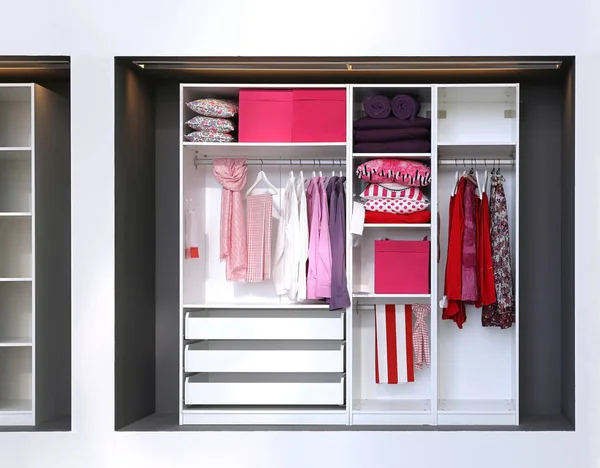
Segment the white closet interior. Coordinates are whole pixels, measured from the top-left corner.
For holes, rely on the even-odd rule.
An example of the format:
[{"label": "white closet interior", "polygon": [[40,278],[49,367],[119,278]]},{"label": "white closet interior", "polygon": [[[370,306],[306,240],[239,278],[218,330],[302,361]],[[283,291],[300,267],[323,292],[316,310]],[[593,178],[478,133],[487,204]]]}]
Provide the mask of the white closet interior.
[{"label": "white closet interior", "polygon": [[[439,302],[443,295],[448,223],[448,205],[456,171],[475,169],[483,181],[485,171],[499,168],[504,177],[509,216],[514,284],[518,286],[518,144],[519,88],[516,84],[415,85],[247,85],[183,84],[180,88],[180,177],[179,181],[180,287],[180,383],[179,424],[326,425],[518,425],[518,320],[509,330],[481,327],[481,309],[467,308],[467,321],[460,331],[452,321],[442,320]],[[312,302],[297,303],[277,295],[272,281],[245,284],[225,281],[225,265],[219,258],[221,187],[212,173],[212,160],[224,157],[248,159],[248,187],[262,169],[278,191],[273,204],[279,206],[290,170],[309,178],[313,170],[328,174],[342,170],[346,176],[346,270],[352,305],[344,311],[330,311],[327,304]],[[344,88],[347,96],[347,141],[328,143],[196,143],[185,141],[186,121],[195,115],[185,103],[205,97],[237,99],[240,88]],[[433,182],[423,190],[431,202],[431,222],[420,224],[365,224],[362,235],[349,235],[353,204],[366,184],[353,173],[359,164],[373,158],[404,158],[430,164]],[[375,356],[374,309],[376,304],[430,304],[432,312],[427,321],[431,348],[431,367],[415,371],[415,382],[391,385],[375,383]],[[363,115],[362,98],[375,93],[391,95],[408,92],[419,97],[422,117],[431,117],[431,150],[426,153],[353,153],[352,122]],[[375,239],[421,240],[426,236],[431,242],[430,294],[375,294],[373,283]],[[200,258],[184,259],[184,211],[188,209],[194,210]],[[439,264],[437,254],[439,239],[441,254]]]},{"label": "white closet interior", "polygon": [[34,309],[35,267],[33,262],[35,221],[33,197],[35,152],[32,135],[34,112],[34,89],[32,85],[0,85],[0,259],[0,350],[0,425],[34,425],[34,336],[35,316]]},{"label": "white closet interior", "polygon": [[70,336],[70,276],[68,247],[70,243],[69,126],[69,100],[48,88],[32,83],[2,84],[0,88],[0,426],[35,426],[68,417],[70,413],[70,340],[64,336]]}]

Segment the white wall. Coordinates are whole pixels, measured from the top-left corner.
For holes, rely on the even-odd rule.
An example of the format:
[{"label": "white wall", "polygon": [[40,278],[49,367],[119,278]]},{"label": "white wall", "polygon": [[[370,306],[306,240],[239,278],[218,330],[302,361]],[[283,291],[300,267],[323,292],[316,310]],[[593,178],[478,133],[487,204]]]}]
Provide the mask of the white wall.
[{"label": "white wall", "polygon": [[[196,0],[92,0],[4,1],[1,9],[0,55],[70,55],[72,59],[73,369],[73,433],[0,433],[0,466],[50,468],[203,466],[228,467],[347,467],[380,466],[506,467],[583,468],[600,466],[600,377],[599,302],[597,296],[600,284],[598,226],[600,221],[598,183],[600,148],[597,141],[600,104],[600,3],[595,0],[448,0],[400,1],[396,0],[346,1],[305,0],[292,3],[263,0],[216,2]],[[576,433],[462,432],[274,432],[113,433],[114,222],[113,111],[113,55],[525,55],[529,54],[576,54],[577,180],[576,238],[577,428]]]}]

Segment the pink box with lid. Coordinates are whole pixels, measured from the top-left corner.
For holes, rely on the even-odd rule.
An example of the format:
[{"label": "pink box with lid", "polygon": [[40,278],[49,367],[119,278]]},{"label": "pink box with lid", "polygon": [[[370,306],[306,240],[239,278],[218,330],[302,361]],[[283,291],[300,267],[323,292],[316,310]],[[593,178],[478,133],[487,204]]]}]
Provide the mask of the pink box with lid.
[{"label": "pink box with lid", "polygon": [[286,143],[292,142],[292,127],[294,103],[292,89],[241,89],[239,93],[238,142],[263,142]]},{"label": "pink box with lid", "polygon": [[417,241],[411,240],[375,240],[374,275],[374,293],[379,294],[430,294],[430,240]]},{"label": "pink box with lid", "polygon": [[293,131],[292,136],[294,142],[346,142],[346,89],[294,89]]}]

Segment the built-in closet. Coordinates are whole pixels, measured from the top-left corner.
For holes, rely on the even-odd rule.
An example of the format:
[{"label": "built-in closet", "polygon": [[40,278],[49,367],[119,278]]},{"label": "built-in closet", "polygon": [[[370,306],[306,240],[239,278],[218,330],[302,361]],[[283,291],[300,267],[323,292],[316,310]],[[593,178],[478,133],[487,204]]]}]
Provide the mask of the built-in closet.
[{"label": "built-in closet", "polygon": [[[42,430],[69,429],[70,418],[70,163],[68,75],[64,78],[65,66],[68,73],[68,60],[58,77],[46,75],[43,84],[0,82],[0,317],[0,427],[29,426]],[[0,62],[0,76],[21,68],[28,68],[15,59]],[[43,62],[37,65],[41,71],[46,68]]]},{"label": "built-in closet", "polygon": [[[572,420],[570,392],[572,335],[562,308],[552,304],[522,271],[539,276],[549,271],[565,308],[572,291],[569,261],[539,260],[549,242],[567,259],[569,233],[549,233],[550,217],[532,212],[532,201],[543,203],[547,189],[561,208],[556,215],[567,220],[574,209],[568,203],[572,142],[571,70],[553,84],[538,82],[535,74],[501,73],[485,75],[467,71],[456,80],[451,73],[419,72],[415,77],[380,75],[369,76],[318,74],[297,82],[282,73],[281,80],[242,79],[242,71],[224,80],[194,80],[190,72],[154,70],[141,59],[117,61],[117,181],[137,177],[139,192],[126,203],[127,186],[117,183],[117,232],[132,261],[123,262],[117,288],[130,313],[117,307],[117,428],[145,429],[163,427],[150,414],[174,414],[173,426],[279,426],[396,427],[523,427],[541,421],[551,428]],[[314,176],[327,182],[344,176],[344,261],[348,307],[330,307],[328,300],[302,299],[278,292],[274,270],[264,280],[232,279],[222,245],[224,185],[215,168],[225,160],[239,160],[247,174],[242,188],[236,188],[245,211],[249,195],[272,194],[273,211],[269,215],[271,269],[275,268],[279,224],[290,180],[307,190]],[[462,260],[467,265],[465,233],[477,222],[478,242],[490,242],[487,270],[494,298],[485,303],[477,282],[477,298],[455,298],[447,291],[459,238]],[[530,179],[533,166],[545,163],[566,175],[565,183],[552,189]],[[531,139],[551,129],[559,138],[556,145],[542,144],[548,160]],[[221,130],[204,128],[203,117],[224,119]],[[132,109],[148,112],[155,120],[129,121]],[[134,221],[125,218],[127,206],[140,205]],[[153,244],[156,250],[136,264],[132,260]],[[297,110],[318,106],[322,98],[322,116]],[[537,235],[545,244],[523,251]],[[134,289],[126,287],[135,272],[140,272]],[[393,202],[390,197],[408,197],[417,202]],[[467,198],[477,206],[454,207]],[[307,137],[299,120],[318,137]],[[448,315],[455,304],[463,318]],[[411,117],[397,117],[413,104]],[[552,396],[535,399],[546,387]],[[126,333],[140,323],[137,337]],[[325,115],[338,119],[314,124]],[[153,364],[140,369],[136,359]],[[463,285],[475,280],[462,276]]]}]

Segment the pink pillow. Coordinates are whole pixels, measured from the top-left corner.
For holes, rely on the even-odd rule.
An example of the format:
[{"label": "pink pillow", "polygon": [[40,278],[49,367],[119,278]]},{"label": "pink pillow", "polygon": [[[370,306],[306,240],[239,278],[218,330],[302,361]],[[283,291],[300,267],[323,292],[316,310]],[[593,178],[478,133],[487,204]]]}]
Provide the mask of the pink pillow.
[{"label": "pink pillow", "polygon": [[419,200],[415,200],[408,198],[401,198],[397,199],[369,199],[365,204],[365,210],[385,213],[406,214],[414,213],[426,210],[431,203],[427,200],[423,199]]},{"label": "pink pillow", "polygon": [[356,175],[363,180],[374,183],[385,183],[394,182],[410,186],[428,186],[431,182],[431,175],[430,168],[424,164],[416,161],[388,158],[390,159],[374,159],[361,164],[356,171]]}]

